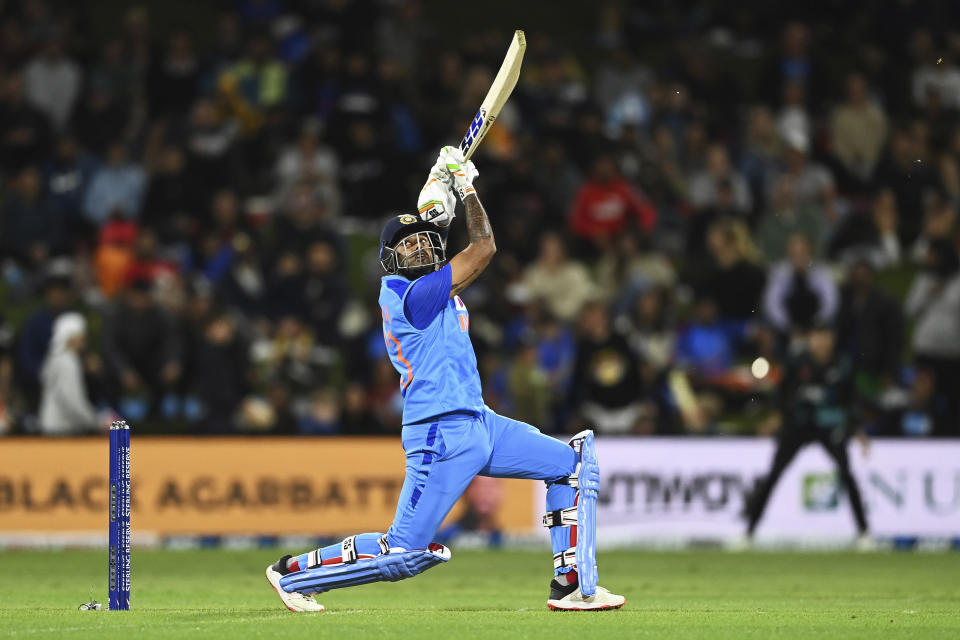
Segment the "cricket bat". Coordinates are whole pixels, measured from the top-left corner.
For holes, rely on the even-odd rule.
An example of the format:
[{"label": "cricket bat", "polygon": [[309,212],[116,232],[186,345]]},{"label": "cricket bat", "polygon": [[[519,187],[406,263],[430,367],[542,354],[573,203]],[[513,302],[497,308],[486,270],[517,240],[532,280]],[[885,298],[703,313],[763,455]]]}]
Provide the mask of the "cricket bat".
[{"label": "cricket bat", "polygon": [[512,41],[500,68],[490,88],[460,145],[465,160],[469,160],[471,156],[490,129],[513,90],[518,79],[526,46],[525,35],[522,30],[516,30]]}]

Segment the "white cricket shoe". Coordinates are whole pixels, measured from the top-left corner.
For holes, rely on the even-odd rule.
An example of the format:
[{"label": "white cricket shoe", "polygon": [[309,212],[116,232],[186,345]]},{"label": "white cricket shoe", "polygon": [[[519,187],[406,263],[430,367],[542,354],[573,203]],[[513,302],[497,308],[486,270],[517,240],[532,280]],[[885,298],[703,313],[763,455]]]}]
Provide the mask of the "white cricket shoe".
[{"label": "white cricket shoe", "polygon": [[287,573],[286,568],[286,561],[292,556],[285,556],[276,563],[267,567],[265,572],[266,578],[281,599],[283,603],[290,611],[297,612],[321,612],[325,610],[324,606],[316,601],[314,596],[304,594],[297,592],[286,592],[280,585],[280,579]]},{"label": "white cricket shoe", "polygon": [[584,597],[580,590],[578,581],[566,585],[562,585],[554,579],[551,583],[551,591],[547,604],[549,609],[557,611],[595,611],[617,609],[625,604],[625,597],[613,594],[603,587],[597,586],[595,594],[589,597]]}]

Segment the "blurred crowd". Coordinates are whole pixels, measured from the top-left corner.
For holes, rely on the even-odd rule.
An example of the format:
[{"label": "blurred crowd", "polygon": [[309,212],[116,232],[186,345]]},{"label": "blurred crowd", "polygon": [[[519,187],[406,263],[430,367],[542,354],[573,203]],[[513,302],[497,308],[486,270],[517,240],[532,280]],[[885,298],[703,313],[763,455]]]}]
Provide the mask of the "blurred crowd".
[{"label": "blurred crowd", "polygon": [[[605,0],[586,7],[567,35],[527,28],[528,48],[519,86],[476,156],[478,190],[492,220],[500,253],[465,295],[487,401],[494,409],[558,434],[590,425],[605,434],[768,433],[792,411],[817,411],[823,393],[832,414],[812,418],[888,436],[960,436],[960,266],[957,217],[960,200],[960,35],[953,3],[891,0],[869,8],[837,1],[786,17],[771,2],[701,3],[683,11],[666,2],[634,3]],[[156,19],[174,10],[159,3],[128,6],[110,34],[97,33],[84,3],[26,0],[0,5],[0,433],[83,433],[121,415],[145,433],[379,434],[400,431],[399,377],[386,358],[376,301],[379,276],[376,237],[387,214],[411,210],[439,145],[458,142],[486,93],[512,33],[505,29],[478,30],[452,39],[420,0],[241,0],[219,3],[204,28]],[[463,225],[455,222],[448,253],[464,247]]]}]

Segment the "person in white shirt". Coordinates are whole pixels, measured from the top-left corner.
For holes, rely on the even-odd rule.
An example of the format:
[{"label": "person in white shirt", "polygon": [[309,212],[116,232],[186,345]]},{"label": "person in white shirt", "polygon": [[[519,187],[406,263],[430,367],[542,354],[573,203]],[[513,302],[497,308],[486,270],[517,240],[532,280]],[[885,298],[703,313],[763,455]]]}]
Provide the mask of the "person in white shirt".
[{"label": "person in white shirt", "polygon": [[86,321],[80,313],[68,312],[62,314],[56,319],[50,344],[41,372],[42,393],[40,406],[39,421],[41,432],[46,435],[79,435],[95,430],[99,422],[97,411],[87,396],[81,355],[86,339]]}]

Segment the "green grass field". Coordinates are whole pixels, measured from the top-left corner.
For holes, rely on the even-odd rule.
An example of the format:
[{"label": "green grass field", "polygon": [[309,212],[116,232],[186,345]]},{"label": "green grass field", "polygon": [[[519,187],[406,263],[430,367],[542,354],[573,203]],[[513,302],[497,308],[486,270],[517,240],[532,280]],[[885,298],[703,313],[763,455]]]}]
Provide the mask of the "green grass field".
[{"label": "green grass field", "polygon": [[279,554],[272,551],[136,551],[133,556],[133,612],[78,611],[76,606],[93,598],[103,602],[106,595],[105,553],[85,551],[43,552],[0,552],[0,638],[276,638],[567,638],[956,638],[960,637],[960,554],[812,554],[689,552],[606,552],[599,559],[601,583],[628,598],[623,610],[597,613],[557,613],[546,610],[549,554],[524,551],[454,551],[453,561],[414,579],[337,591],[320,597],[328,611],[318,614],[293,614],[284,609],[263,576],[262,569]]}]

